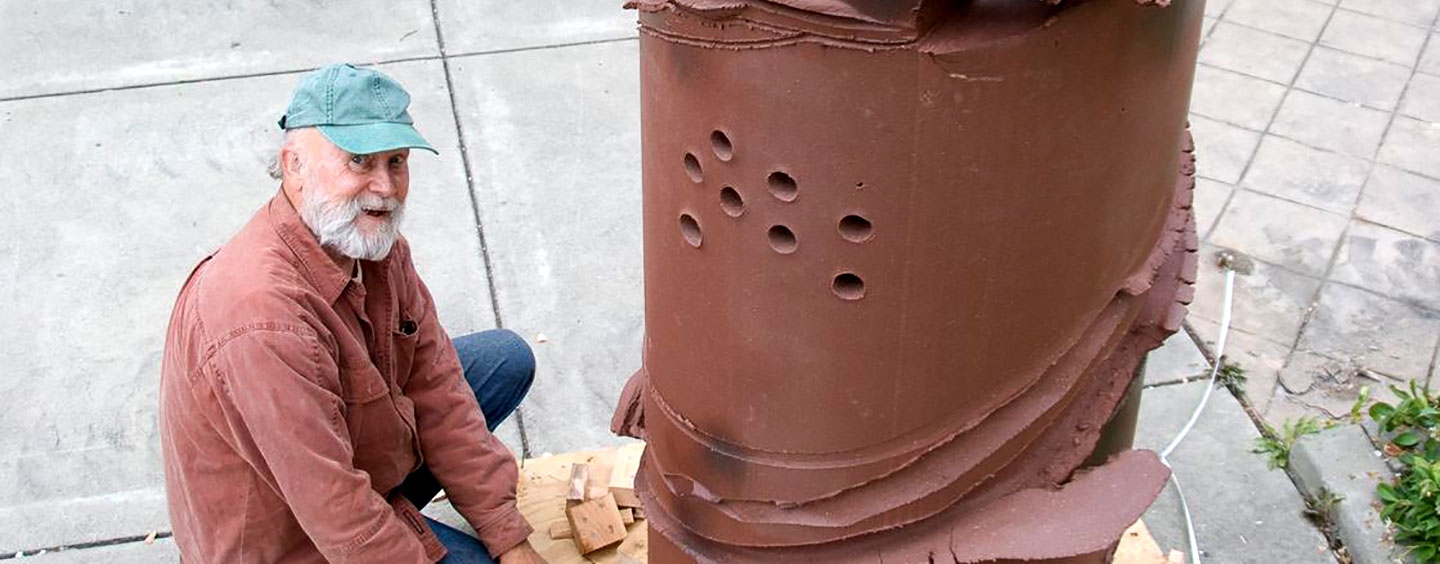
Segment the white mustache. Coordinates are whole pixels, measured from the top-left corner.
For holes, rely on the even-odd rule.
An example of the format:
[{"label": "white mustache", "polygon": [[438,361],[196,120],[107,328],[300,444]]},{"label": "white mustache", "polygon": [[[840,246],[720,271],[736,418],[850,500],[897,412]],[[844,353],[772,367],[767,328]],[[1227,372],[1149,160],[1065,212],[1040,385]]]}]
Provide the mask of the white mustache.
[{"label": "white mustache", "polygon": [[398,199],[392,198],[384,198],[371,194],[361,194],[355,198],[354,204],[362,210],[369,211],[392,212],[399,209],[402,204]]}]

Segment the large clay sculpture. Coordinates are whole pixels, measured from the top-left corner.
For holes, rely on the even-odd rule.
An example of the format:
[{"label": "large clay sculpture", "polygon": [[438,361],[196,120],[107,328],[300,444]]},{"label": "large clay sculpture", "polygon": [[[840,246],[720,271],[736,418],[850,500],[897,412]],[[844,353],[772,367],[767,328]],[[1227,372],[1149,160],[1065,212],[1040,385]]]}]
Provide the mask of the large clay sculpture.
[{"label": "large clay sculpture", "polygon": [[649,440],[637,484],[651,527],[650,555],[654,562],[1036,562],[1105,562],[1122,533],[1153,502],[1169,473],[1153,452],[1129,450],[1134,418],[1116,417],[1145,355],[1179,327],[1193,292],[1197,244],[1191,207],[1194,161],[1185,122],[1203,8],[1202,1],[1065,0],[635,0],[640,19],[646,323],[643,366],[626,387],[614,420],[615,431]]}]

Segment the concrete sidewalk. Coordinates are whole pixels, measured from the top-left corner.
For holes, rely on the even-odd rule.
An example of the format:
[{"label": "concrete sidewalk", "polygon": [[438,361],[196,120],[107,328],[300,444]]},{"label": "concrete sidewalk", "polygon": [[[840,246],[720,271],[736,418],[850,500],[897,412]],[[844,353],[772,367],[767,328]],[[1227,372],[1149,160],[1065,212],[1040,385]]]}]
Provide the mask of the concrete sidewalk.
[{"label": "concrete sidewalk", "polygon": [[[500,435],[518,452],[538,454],[615,444],[607,425],[620,386],[639,365],[642,328],[638,64],[634,14],[595,0],[351,2],[344,9],[297,2],[241,3],[226,7],[156,0],[118,3],[6,3],[0,9],[0,148],[0,204],[10,212],[0,224],[0,305],[10,322],[0,332],[0,491],[0,555],[166,532],[156,415],[158,364],[169,307],[189,267],[228,238],[277,188],[264,169],[281,138],[275,124],[300,73],[334,60],[378,65],[412,90],[416,123],[443,153],[412,160],[414,184],[406,229],[445,326],[455,334],[503,325],[531,338],[541,366],[535,390]],[[1231,246],[1257,258],[1256,273],[1242,279],[1235,357],[1252,370],[1252,396],[1270,402],[1282,369],[1312,358],[1339,359],[1357,345],[1373,359],[1394,359],[1384,374],[1428,378],[1440,331],[1433,301],[1437,278],[1440,128],[1432,123],[1440,63],[1433,25],[1440,0],[1345,0],[1340,6],[1308,0],[1212,2],[1196,89],[1194,122],[1202,178],[1196,201],[1212,249]],[[64,558],[147,561],[174,545],[163,540],[70,551]],[[1152,372],[1198,375],[1204,363],[1188,340],[1172,340]],[[1398,79],[1382,96],[1348,104],[1330,82],[1357,87],[1379,80],[1325,80],[1337,74]],[[1206,272],[1193,313],[1199,328],[1217,317],[1216,275]],[[1245,419],[1228,418],[1222,426],[1235,437],[1254,432]],[[1269,519],[1299,520],[1286,509]],[[1335,204],[1311,194],[1340,194]]]}]

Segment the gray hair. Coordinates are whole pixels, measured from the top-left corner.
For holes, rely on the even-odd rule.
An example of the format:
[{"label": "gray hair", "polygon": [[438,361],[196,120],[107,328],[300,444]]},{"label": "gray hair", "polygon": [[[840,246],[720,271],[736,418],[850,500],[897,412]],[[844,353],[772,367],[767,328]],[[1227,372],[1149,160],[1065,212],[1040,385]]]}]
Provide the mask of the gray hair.
[{"label": "gray hair", "polygon": [[293,148],[294,144],[294,130],[286,130],[281,147],[273,152],[267,163],[267,173],[273,180],[283,180],[284,167],[280,160],[280,153],[282,149]]}]

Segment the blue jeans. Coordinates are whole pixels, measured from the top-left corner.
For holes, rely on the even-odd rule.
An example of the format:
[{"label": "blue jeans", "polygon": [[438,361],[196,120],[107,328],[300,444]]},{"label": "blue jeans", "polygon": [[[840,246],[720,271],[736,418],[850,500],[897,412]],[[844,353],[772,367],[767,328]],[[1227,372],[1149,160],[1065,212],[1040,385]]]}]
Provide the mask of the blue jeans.
[{"label": "blue jeans", "polygon": [[[511,330],[498,329],[469,334],[453,340],[466,381],[476,396],[488,427],[491,432],[515,410],[530,388],[535,373],[535,360],[529,345]],[[473,536],[427,517],[431,529],[449,551],[439,564],[491,564],[495,562],[482,543]],[[421,466],[396,489],[418,508],[423,508],[441,489],[441,485],[426,466]]]}]

